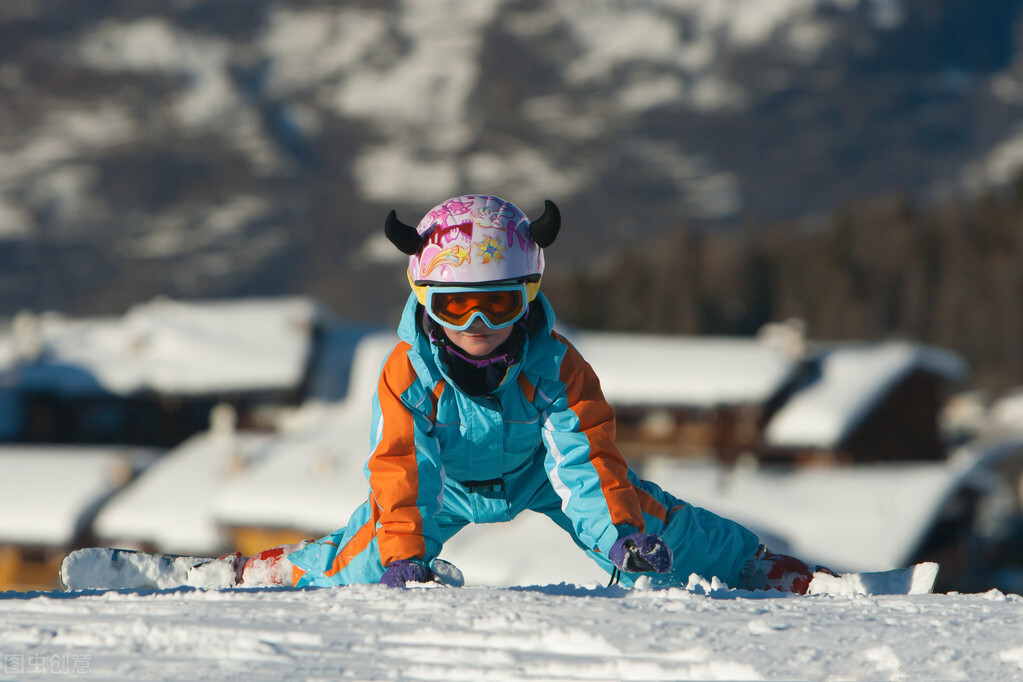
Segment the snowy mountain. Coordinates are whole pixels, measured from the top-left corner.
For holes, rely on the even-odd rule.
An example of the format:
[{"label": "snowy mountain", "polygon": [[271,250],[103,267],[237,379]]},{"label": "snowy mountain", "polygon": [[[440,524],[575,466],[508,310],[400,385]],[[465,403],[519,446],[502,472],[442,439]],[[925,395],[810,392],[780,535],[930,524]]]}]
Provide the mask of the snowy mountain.
[{"label": "snowy mountain", "polygon": [[[311,3],[298,0],[251,0],[245,3],[21,0],[0,6],[0,312],[21,307],[112,313],[159,293],[182,297],[311,292],[345,315],[385,318],[403,295],[390,247],[380,245],[379,224],[392,206],[412,221],[442,198],[469,191],[498,192],[534,213],[548,196],[560,202],[569,223],[551,259],[572,259],[605,252],[626,240],[656,237],[684,222],[716,224],[809,215],[876,193],[902,190],[924,199],[977,191],[1012,179],[1023,156],[1018,120],[1023,107],[1015,0],[963,4],[954,0],[662,0],[624,4],[609,0],[521,0]],[[373,302],[356,295],[377,286]]]}]

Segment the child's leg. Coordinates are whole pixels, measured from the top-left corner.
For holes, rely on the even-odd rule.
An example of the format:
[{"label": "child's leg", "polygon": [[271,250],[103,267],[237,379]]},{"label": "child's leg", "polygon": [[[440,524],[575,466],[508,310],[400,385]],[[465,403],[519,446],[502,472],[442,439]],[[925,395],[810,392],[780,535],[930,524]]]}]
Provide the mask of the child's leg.
[{"label": "child's leg", "polygon": [[[347,526],[318,540],[307,543],[287,555],[287,560],[294,565],[292,584],[298,587],[345,585],[355,583],[378,583],[384,572],[376,535],[376,519],[373,515],[370,503],[366,501],[354,512]],[[446,488],[444,500],[444,508],[435,519],[439,536],[437,540],[442,544],[469,522],[462,512],[459,497]]]},{"label": "child's leg", "polygon": [[369,502],[365,502],[356,509],[346,526],[324,537],[309,543],[289,554],[287,560],[294,565],[292,583],[296,586],[318,586],[322,587],[355,583],[377,583],[384,573],[377,545],[375,522]]},{"label": "child's leg", "polygon": [[[689,570],[706,578],[716,576],[731,587],[754,590],[774,589],[779,591],[805,594],[815,571],[831,571],[819,566],[810,566],[798,558],[773,553],[760,543],[755,535],[739,524],[700,508],[690,506],[651,483],[633,477],[634,482],[663,505],[672,508],[661,531],[655,531],[671,546],[674,554],[674,567],[669,574],[671,582],[685,584]],[[659,584],[663,580],[658,575],[652,579]],[[656,527],[658,521],[654,520],[651,526]]]},{"label": "child's leg", "polygon": [[[648,530],[659,534],[672,548],[674,555],[673,570],[666,576],[669,584],[685,584],[690,573],[696,573],[706,578],[716,576],[731,587],[754,590],[770,589],[801,594],[805,594],[815,571],[831,571],[819,566],[810,566],[798,558],[773,553],[760,544],[756,536],[739,524],[700,508],[689,505],[667,493],[651,482],[634,479],[635,483],[666,507],[673,505],[660,531]],[[665,579],[660,576],[651,576],[655,583],[663,583]],[[656,518],[649,526],[658,527]]]},{"label": "child's leg", "polygon": [[[630,478],[639,491],[644,512],[645,532],[658,534],[673,551],[673,567],[665,574],[647,574],[654,583],[661,586],[685,586],[693,573],[708,579],[716,577],[732,587],[739,584],[742,570],[761,545],[757,536],[739,524],[679,500],[653,483],[641,480],[630,472]],[[537,491],[528,508],[546,515],[570,534],[578,546],[583,547],[575,535],[571,521],[561,512],[561,501],[549,483]],[[610,574],[614,567],[605,555],[583,548],[595,562]],[[620,582],[629,587],[642,574],[623,574]]]},{"label": "child's leg", "polygon": [[685,586],[693,573],[709,580],[714,577],[731,586],[738,585],[742,569],[759,548],[760,542],[757,536],[740,524],[715,514],[705,509],[691,505],[665,491],[652,482],[639,479],[630,470],[630,478],[639,489],[641,497],[646,495],[643,506],[647,532],[657,534],[669,545],[673,553],[673,567],[667,574],[650,576],[655,584],[666,586]]}]

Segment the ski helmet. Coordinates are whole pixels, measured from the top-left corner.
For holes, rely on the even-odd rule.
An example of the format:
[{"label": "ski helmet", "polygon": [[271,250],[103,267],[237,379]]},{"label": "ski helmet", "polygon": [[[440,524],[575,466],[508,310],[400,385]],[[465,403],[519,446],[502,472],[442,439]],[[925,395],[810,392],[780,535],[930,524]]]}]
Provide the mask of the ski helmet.
[{"label": "ski helmet", "polygon": [[560,212],[552,201],[546,200],[543,215],[531,222],[518,207],[502,199],[487,195],[464,195],[447,200],[430,210],[415,227],[401,222],[393,209],[388,216],[385,225],[386,237],[401,250],[410,256],[407,273],[410,284],[420,303],[425,303],[427,287],[431,285],[469,286],[511,281],[526,282],[528,302],[536,298],[544,268],[543,248],[553,243],[560,229]]}]

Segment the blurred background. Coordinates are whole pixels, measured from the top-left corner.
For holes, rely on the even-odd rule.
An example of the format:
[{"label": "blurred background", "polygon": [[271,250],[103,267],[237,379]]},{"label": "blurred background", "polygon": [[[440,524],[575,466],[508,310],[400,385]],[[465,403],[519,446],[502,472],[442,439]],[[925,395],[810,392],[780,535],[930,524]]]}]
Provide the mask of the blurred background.
[{"label": "blurred background", "polygon": [[[117,444],[159,448],[155,459],[206,427],[214,405],[230,404],[238,427],[270,429],[266,407],[341,400],[362,334],[394,326],[407,293],[403,258],[382,236],[383,217],[393,208],[410,224],[445,198],[471,192],[498,194],[536,216],[549,198],[562,209],[564,229],[548,253],[544,288],[565,326],[592,331],[783,344],[789,365],[756,393],[639,399],[625,391],[617,405],[637,461],[655,451],[700,451],[732,470],[739,461],[840,462],[924,460],[946,464],[955,448],[980,440],[1002,447],[1023,373],[1023,20],[1020,0],[592,0],[367,1],[261,0],[6,0],[0,4],[0,315],[5,318],[0,430],[11,443]],[[242,349],[252,337],[220,336],[164,302],[289,299],[312,301],[281,315],[310,333],[300,350],[268,345],[253,367],[285,353],[295,365],[259,383],[221,375],[222,383],[177,381],[128,356],[158,345],[169,318],[177,341],[153,356],[176,367],[226,367],[195,349],[201,336]],[[768,438],[770,419],[804,388],[823,381],[834,344],[908,344],[871,405],[920,408],[875,418],[866,435],[846,431],[797,446]],[[1017,515],[1023,493],[1014,464],[998,502]],[[84,330],[71,321],[99,319],[129,335]],[[151,462],[135,453],[122,473],[129,481]],[[697,353],[674,357],[678,384],[692,380],[681,369]],[[605,339],[619,359],[637,354]],[[88,526],[72,542],[98,541]],[[258,338],[266,327],[234,324]],[[110,367],[132,365],[130,381]],[[324,372],[343,388],[323,389]],[[214,305],[212,318],[236,319]]]}]

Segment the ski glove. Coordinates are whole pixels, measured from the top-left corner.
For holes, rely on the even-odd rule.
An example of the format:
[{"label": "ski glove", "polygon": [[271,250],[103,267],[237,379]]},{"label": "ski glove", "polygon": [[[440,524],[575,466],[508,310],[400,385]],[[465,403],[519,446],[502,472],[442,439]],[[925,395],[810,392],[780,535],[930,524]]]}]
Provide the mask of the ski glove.
[{"label": "ski glove", "polygon": [[664,541],[656,535],[644,533],[635,533],[616,540],[609,553],[609,557],[612,562],[619,570],[632,573],[654,571],[658,573],[665,573],[670,570],[673,562],[672,551]]},{"label": "ski glove", "polygon": [[403,587],[409,582],[425,583],[433,579],[432,571],[422,564],[409,560],[394,560],[389,564],[379,583],[391,587]]}]

